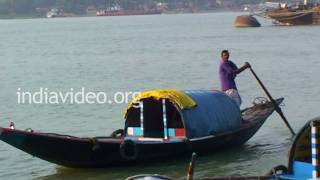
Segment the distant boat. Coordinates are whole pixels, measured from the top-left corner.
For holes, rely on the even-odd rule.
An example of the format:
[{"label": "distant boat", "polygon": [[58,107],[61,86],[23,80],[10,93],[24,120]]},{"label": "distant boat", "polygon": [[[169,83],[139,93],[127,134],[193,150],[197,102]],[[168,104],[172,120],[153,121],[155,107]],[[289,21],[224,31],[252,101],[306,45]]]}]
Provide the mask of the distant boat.
[{"label": "distant boat", "polygon": [[61,17],[65,17],[63,10],[58,8],[53,8],[51,9],[46,13],[46,17],[49,18]]},{"label": "distant boat", "polygon": [[113,10],[109,9],[107,10],[100,10],[96,12],[96,16],[122,16],[139,15],[149,15],[160,14],[163,12],[160,10],[125,10],[121,9]]},{"label": "distant boat", "polygon": [[266,10],[266,11],[261,14],[264,17],[270,18],[274,20],[274,23],[282,25],[320,25],[320,4],[316,4],[308,3],[307,0],[304,4],[300,4],[294,7],[290,7],[286,5],[282,6],[279,6],[279,8]]},{"label": "distant boat", "polygon": [[106,4],[106,8],[98,11],[96,12],[96,16],[121,16],[138,15],[146,15],[161,14],[162,12],[163,11],[157,8],[153,9],[131,10],[125,10],[118,5],[108,6]]},{"label": "distant boat", "polygon": [[241,16],[237,16],[234,24],[235,27],[260,27],[261,25],[257,20],[256,18],[251,15],[243,15]]}]

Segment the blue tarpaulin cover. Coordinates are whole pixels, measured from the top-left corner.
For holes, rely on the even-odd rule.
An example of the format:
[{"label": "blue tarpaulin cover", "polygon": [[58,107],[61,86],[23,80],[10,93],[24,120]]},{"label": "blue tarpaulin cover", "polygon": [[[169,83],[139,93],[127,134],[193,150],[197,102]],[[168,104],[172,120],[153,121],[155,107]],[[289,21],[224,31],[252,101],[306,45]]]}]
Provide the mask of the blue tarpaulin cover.
[{"label": "blue tarpaulin cover", "polygon": [[239,106],[237,105],[235,101],[222,92],[218,91],[200,90],[202,91],[183,91],[195,101],[197,105],[195,108],[182,110],[182,118],[184,122],[187,133],[188,138],[193,138],[202,137],[210,135],[215,135],[220,133],[238,128],[241,124],[241,114]]}]

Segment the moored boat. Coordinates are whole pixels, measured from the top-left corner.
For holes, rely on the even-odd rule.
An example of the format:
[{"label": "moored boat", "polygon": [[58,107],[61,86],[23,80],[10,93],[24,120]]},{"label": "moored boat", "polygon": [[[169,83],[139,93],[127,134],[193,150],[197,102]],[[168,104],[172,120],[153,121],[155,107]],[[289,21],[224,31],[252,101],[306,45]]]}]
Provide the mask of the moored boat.
[{"label": "moored boat", "polygon": [[266,12],[265,11],[265,16],[270,17],[268,18],[274,19],[276,24],[285,25],[308,25],[313,24],[313,14],[315,14],[311,11],[292,11],[288,10],[284,9],[286,10],[277,10]]},{"label": "moored boat", "polygon": [[[189,155],[193,152],[199,154],[212,153],[231,146],[238,146],[244,143],[254,135],[264,123],[269,116],[274,112],[275,108],[274,103],[267,101],[263,101],[241,111],[234,101],[222,92],[216,91],[190,91],[168,90],[155,90],[144,92],[128,105],[125,117],[125,125],[123,130],[117,130],[109,136],[103,137],[87,137],[83,138],[60,134],[18,130],[11,126],[11,128],[0,128],[0,139],[5,142],[23,151],[41,159],[64,166],[71,167],[104,167],[112,165],[127,165],[134,163],[149,161],[160,161],[167,157],[175,157]],[[283,97],[275,101],[278,105],[283,101]]]},{"label": "moored boat", "polygon": [[320,25],[320,4],[316,4],[310,3],[306,0],[305,0],[304,4],[300,4],[296,6],[288,6],[286,5],[282,7],[280,5],[279,8],[267,10],[260,14],[256,14],[265,17],[270,18],[274,20],[274,23],[282,25]]},{"label": "moored boat", "polygon": [[53,8],[51,9],[46,13],[46,17],[49,18],[61,17],[65,17],[65,15],[63,9],[57,8]]},{"label": "moored boat", "polygon": [[100,10],[96,12],[96,16],[122,16],[139,15],[153,15],[160,14],[163,12],[160,10],[124,10],[120,9],[118,10]]},{"label": "moored boat", "polygon": [[251,15],[244,15],[240,16],[237,16],[235,21],[234,24],[235,27],[260,27],[261,25],[257,20],[256,18]]},{"label": "moored boat", "polygon": [[145,6],[143,8],[128,10],[130,9],[124,9],[119,5],[121,4],[115,3],[115,4],[113,3],[109,0],[105,0],[105,8],[103,9],[101,9],[96,12],[96,16],[122,16],[141,15],[150,15],[161,14],[163,9],[161,3],[158,3],[158,4],[151,7]]}]

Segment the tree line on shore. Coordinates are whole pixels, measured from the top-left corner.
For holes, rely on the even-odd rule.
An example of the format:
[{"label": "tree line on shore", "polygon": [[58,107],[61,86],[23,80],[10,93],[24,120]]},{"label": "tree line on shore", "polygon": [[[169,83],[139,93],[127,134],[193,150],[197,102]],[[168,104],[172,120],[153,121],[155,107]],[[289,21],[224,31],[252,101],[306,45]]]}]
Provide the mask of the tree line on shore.
[{"label": "tree line on shore", "polygon": [[153,8],[160,4],[161,5],[165,5],[166,10],[187,9],[204,10],[227,9],[236,9],[245,4],[260,3],[262,0],[0,0],[0,14],[32,14],[41,12],[51,8],[59,8],[63,9],[66,13],[81,14],[85,14],[88,9],[101,9],[105,8],[109,6],[117,5],[124,9],[132,10],[133,9],[149,8]]}]

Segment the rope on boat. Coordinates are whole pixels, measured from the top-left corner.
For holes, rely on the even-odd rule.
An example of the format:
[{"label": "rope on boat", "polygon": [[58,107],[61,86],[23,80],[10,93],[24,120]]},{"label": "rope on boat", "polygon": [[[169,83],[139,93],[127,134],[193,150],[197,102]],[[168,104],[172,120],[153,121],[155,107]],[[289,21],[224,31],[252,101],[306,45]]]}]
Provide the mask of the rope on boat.
[{"label": "rope on boat", "polygon": [[268,99],[264,97],[257,97],[253,100],[253,104],[256,105],[260,105],[267,104],[268,103]]},{"label": "rope on boat", "polygon": [[9,128],[14,130],[15,128],[15,126],[13,122],[10,122],[9,127]]},{"label": "rope on boat", "polygon": [[279,165],[274,167],[265,175],[268,176],[272,176],[276,179],[279,179],[279,175],[282,174],[286,174],[288,172],[288,168],[286,166],[282,165]]},{"label": "rope on boat", "polygon": [[[255,106],[260,107],[265,105],[269,103],[268,99],[264,97],[257,97],[253,100],[252,104]],[[250,114],[250,113],[254,111],[254,109],[250,108],[246,108],[242,110],[241,111],[242,115]]]},{"label": "rope on boat", "polygon": [[[69,135],[65,135],[54,133],[42,133],[40,134],[49,135],[62,137],[73,138],[79,139],[79,138],[79,137]],[[80,138],[81,139],[86,139],[84,138]],[[90,139],[92,138],[87,138]]]},{"label": "rope on boat", "polygon": [[[263,97],[257,97],[253,100],[253,104],[256,105],[264,105],[269,103],[269,100],[267,98]],[[286,106],[285,105],[284,101],[283,103],[282,101],[281,104],[277,105],[282,107]]]},{"label": "rope on boat", "polygon": [[97,138],[93,137],[94,138],[89,138],[89,141],[93,144],[92,149],[94,151],[98,150],[100,147],[99,143],[98,142]]},{"label": "rope on boat", "polygon": [[120,129],[116,130],[110,134],[110,137],[115,138],[123,137],[124,135],[124,129]]},{"label": "rope on boat", "polygon": [[30,128],[26,128],[25,131],[33,133],[31,132],[34,132],[34,130]]}]

